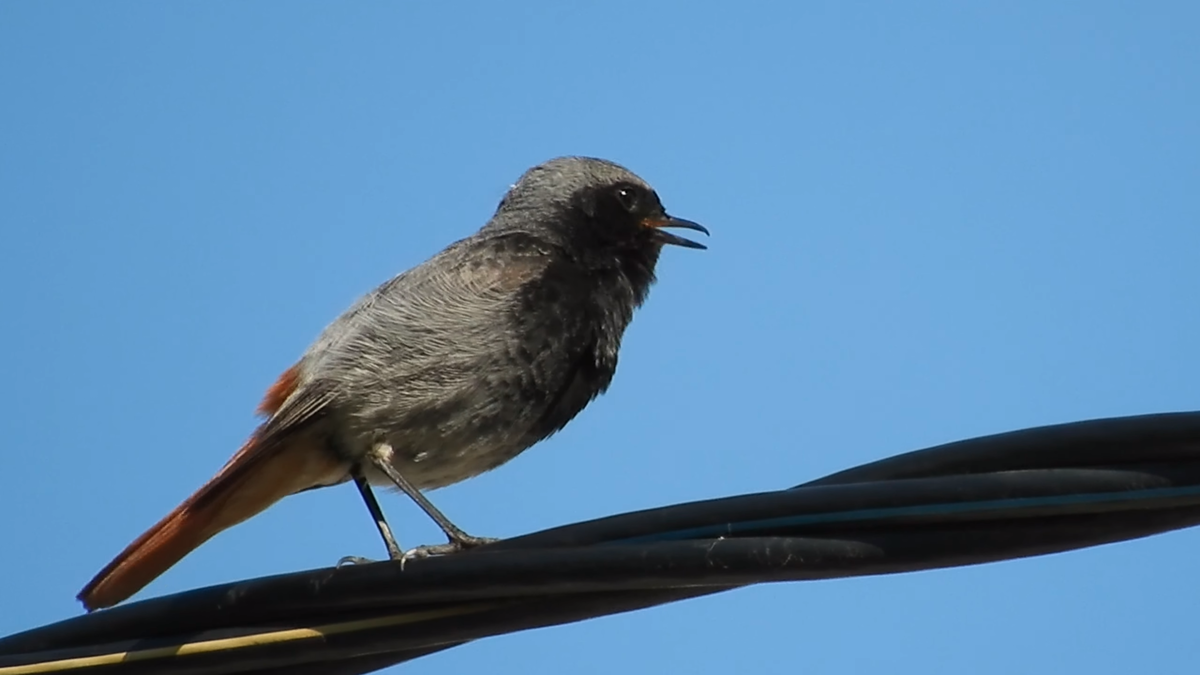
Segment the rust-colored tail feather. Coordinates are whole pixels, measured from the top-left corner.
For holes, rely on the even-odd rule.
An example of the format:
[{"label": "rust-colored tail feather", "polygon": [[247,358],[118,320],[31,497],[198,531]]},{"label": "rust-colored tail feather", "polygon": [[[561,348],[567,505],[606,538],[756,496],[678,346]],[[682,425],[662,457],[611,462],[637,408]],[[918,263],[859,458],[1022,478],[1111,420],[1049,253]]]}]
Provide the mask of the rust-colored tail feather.
[{"label": "rust-colored tail feather", "polygon": [[160,521],[135,540],[87,584],[77,597],[89,611],[117,604],[137,592],[214,535],[259,513],[284,497],[308,488],[337,482],[344,470],[336,456],[311,439],[294,437],[268,448],[258,446],[256,439],[251,439],[212,479]]}]

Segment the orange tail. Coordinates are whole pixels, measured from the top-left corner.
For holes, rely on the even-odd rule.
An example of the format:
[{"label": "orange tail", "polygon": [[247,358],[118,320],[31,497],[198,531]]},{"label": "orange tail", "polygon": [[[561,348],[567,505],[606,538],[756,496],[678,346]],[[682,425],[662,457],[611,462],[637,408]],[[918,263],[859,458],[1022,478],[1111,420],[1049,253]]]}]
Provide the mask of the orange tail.
[{"label": "orange tail", "polygon": [[77,597],[89,611],[117,604],[140,590],[214,535],[259,513],[284,497],[316,486],[333,484],[344,478],[345,470],[336,456],[311,439],[294,437],[267,449],[251,439],[212,479],[160,521],[135,540],[87,584]]}]

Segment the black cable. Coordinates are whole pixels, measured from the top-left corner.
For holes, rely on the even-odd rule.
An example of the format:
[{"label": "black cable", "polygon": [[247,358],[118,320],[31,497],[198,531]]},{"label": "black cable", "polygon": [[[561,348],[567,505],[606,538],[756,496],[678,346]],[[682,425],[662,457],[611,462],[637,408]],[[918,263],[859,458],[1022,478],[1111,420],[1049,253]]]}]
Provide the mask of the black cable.
[{"label": "black cable", "polygon": [[38,672],[115,673],[364,673],[483,637],[637,609],[757,583],[896,573],[1025,557],[1102,544],[1200,524],[1200,412],[1075,423],[969,440],[882,460],[786,490],[675,505],[555,528],[443,557],[363,565],[314,570],[225,584],[120,606],[0,639],[0,675],[38,667]]}]

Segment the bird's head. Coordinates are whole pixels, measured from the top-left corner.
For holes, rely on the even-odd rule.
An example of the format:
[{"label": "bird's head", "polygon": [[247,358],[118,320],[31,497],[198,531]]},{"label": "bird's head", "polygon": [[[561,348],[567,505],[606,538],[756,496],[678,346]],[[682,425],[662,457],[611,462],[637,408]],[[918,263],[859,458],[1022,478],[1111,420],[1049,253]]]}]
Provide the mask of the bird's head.
[{"label": "bird's head", "polygon": [[495,220],[538,230],[583,259],[592,262],[629,257],[644,259],[652,267],[664,244],[704,250],[705,245],[668,232],[668,228],[684,228],[708,234],[707,229],[697,223],[668,215],[657,193],[642,179],[623,167],[606,160],[583,157],[561,157],[531,168],[512,187],[499,206]]}]

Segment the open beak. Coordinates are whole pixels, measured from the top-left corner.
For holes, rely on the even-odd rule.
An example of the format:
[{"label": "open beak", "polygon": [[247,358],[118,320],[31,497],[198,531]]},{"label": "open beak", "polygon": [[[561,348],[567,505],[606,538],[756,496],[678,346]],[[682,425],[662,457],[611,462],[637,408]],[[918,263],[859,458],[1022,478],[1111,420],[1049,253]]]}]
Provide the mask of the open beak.
[{"label": "open beak", "polygon": [[655,240],[661,243],[696,249],[707,249],[706,245],[693,241],[665,231],[664,228],[680,228],[693,230],[709,235],[708,230],[702,225],[685,219],[669,217],[649,218],[643,221],[643,225],[652,229]]}]

